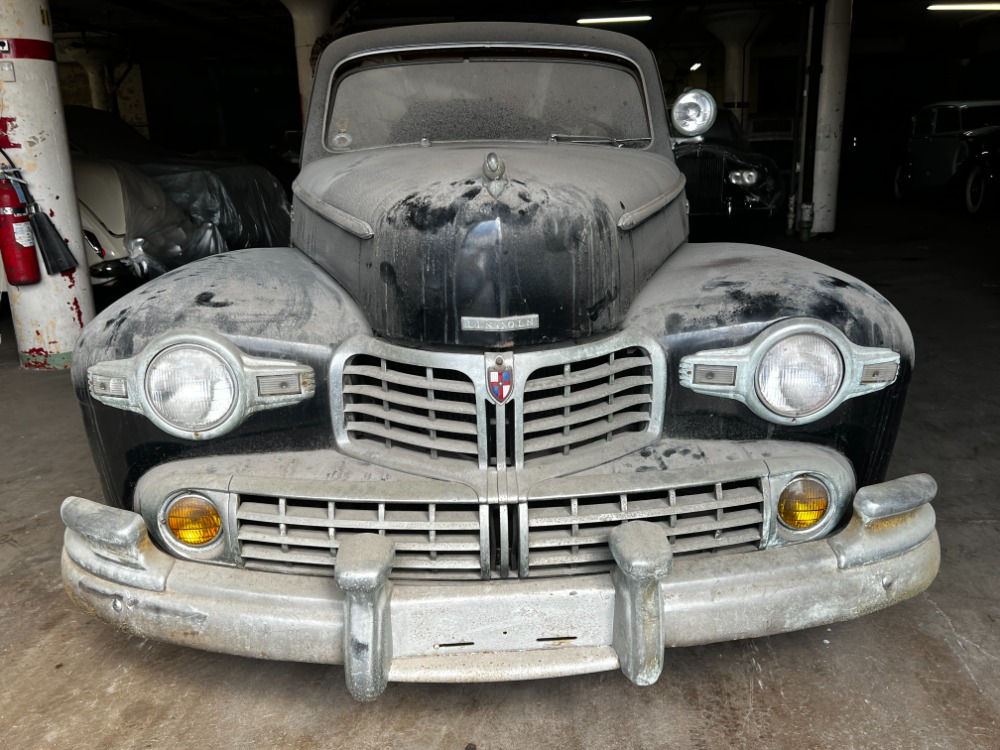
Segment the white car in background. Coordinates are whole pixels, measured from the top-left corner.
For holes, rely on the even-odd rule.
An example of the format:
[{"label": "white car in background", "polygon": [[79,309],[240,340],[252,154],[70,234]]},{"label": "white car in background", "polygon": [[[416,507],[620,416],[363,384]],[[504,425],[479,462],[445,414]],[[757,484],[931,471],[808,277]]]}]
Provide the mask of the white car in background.
[{"label": "white car in background", "polygon": [[243,247],[288,246],[291,210],[283,187],[265,167],[239,161],[194,157],[165,150],[155,146],[118,118],[106,112],[82,107],[66,107],[67,130],[73,157],[74,178],[91,275],[95,284],[110,283],[124,276],[153,277],[198,258]]}]

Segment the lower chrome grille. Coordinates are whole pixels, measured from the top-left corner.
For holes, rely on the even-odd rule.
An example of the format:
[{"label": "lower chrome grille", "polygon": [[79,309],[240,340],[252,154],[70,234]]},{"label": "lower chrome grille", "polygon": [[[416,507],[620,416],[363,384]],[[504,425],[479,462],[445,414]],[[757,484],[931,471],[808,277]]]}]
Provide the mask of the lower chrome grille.
[{"label": "lower chrome grille", "polygon": [[393,578],[417,578],[480,579],[485,576],[481,551],[488,548],[487,506],[467,503],[396,503],[274,497],[257,495],[241,495],[237,512],[240,553],[245,567],[275,571],[333,575],[337,550],[347,537],[361,533],[377,533],[390,537],[396,549]]},{"label": "lower chrome grille", "polygon": [[[338,547],[350,534],[377,533],[389,537],[396,547],[393,579],[486,579],[503,577],[499,560],[511,560],[510,577],[539,577],[587,574],[609,570],[613,563],[608,544],[608,535],[615,526],[628,521],[641,520],[657,523],[667,532],[675,555],[735,553],[757,549],[763,536],[764,506],[761,478],[752,478],[706,485],[668,487],[622,492],[599,492],[542,496],[509,506],[472,503],[387,502],[324,498],[292,498],[246,494],[239,496],[237,514],[240,557],[247,568],[332,576]],[[508,555],[500,555],[499,540],[510,538]],[[501,524],[512,531],[500,533]]]},{"label": "lower chrome grille", "polygon": [[527,527],[527,544],[521,555],[522,567],[526,566],[531,576],[580,574],[609,569],[613,561],[607,541],[612,529],[625,521],[642,520],[659,524],[666,531],[675,556],[702,553],[742,552],[758,548],[763,532],[763,499],[759,479],[709,485],[638,492],[596,494],[588,496],[543,498],[530,500],[521,510],[522,525]]}]

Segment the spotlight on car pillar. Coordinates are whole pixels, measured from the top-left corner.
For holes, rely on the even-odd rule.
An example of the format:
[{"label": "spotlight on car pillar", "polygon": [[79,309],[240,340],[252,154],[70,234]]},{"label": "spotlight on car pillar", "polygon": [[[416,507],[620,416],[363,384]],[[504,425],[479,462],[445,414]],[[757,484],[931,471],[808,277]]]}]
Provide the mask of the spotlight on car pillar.
[{"label": "spotlight on car pillar", "polygon": [[690,89],[682,94],[674,103],[671,113],[673,124],[682,136],[691,137],[701,135],[708,131],[714,123],[717,111],[717,106],[713,97],[706,91],[699,89]]}]

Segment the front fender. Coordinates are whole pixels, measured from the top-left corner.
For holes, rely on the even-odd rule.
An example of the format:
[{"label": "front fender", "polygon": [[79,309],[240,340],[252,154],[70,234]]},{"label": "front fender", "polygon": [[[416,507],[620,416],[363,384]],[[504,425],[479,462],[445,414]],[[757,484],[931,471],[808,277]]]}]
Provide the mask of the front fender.
[{"label": "front fender", "polygon": [[[180,458],[224,452],[258,451],[281,446],[292,450],[324,447],[332,443],[327,376],[332,355],[341,341],[360,333],[370,333],[370,327],[352,298],[306,256],[293,248],[262,248],[220,254],[189,264],[147,283],[107,308],[84,329],[75,350],[72,372],[75,391],[82,408],[86,431],[108,503],[127,508],[137,479],[156,464]],[[209,441],[194,441],[165,434],[142,415],[103,405],[89,396],[86,370],[97,362],[135,357],[151,340],[168,331],[181,332],[187,328],[211,331],[224,336],[248,355],[293,360],[312,367],[316,376],[316,394],[308,401],[262,414],[254,414],[228,435]]]},{"label": "front fender", "polygon": [[[670,436],[706,439],[777,439],[821,443],[837,449],[851,460],[861,486],[883,480],[901,416],[914,358],[913,339],[906,322],[888,300],[865,283],[816,261],[772,248],[731,243],[688,243],[675,251],[634,302],[627,325],[643,328],[659,340],[668,354],[668,377],[665,433]],[[738,401],[695,393],[679,384],[679,363],[684,356],[707,350],[745,345],[769,325],[791,318],[816,318],[832,324],[859,346],[888,348],[900,354],[900,367],[896,382],[881,391],[848,400],[828,416],[807,425],[780,425],[763,420]]]}]

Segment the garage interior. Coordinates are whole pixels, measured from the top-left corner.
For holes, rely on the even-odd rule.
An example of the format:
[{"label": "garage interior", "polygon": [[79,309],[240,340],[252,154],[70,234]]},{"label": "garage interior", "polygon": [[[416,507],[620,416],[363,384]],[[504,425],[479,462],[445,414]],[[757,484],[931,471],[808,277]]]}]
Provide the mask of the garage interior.
[{"label": "garage interior", "polygon": [[[663,675],[655,685],[639,689],[617,672],[530,682],[460,685],[392,684],[374,704],[356,703],[344,688],[343,668],[264,661],[192,650],[118,633],[74,607],[63,591],[60,564],[63,531],[58,507],[65,496],[102,497],[68,372],[22,367],[8,295],[0,304],[0,591],[5,604],[0,614],[0,748],[32,748],[497,748],[1000,748],[1000,522],[989,478],[998,475],[1000,285],[994,255],[1000,243],[1000,202],[970,218],[952,194],[897,201],[892,179],[914,108],[942,100],[1000,99],[1000,11],[936,13],[914,0],[861,0],[853,8],[833,227],[814,233],[781,212],[765,226],[696,225],[695,241],[747,241],[788,250],[854,275],[880,292],[902,312],[914,334],[917,362],[888,477],[928,472],[940,486],[934,502],[942,553],[940,574],[927,592],[894,607],[844,623],[763,638],[667,651]],[[176,152],[235,155],[266,167],[286,186],[295,175],[296,132],[301,126],[295,31],[289,12],[278,0],[128,3],[117,0],[52,0],[50,7],[63,105],[103,105],[160,148]],[[503,20],[574,24],[579,17],[649,14],[652,21],[621,25],[656,53],[668,102],[689,86],[705,87],[726,103],[726,47],[709,28],[723,18],[751,19],[741,43],[745,68],[737,111],[747,131],[777,122],[793,136],[802,132],[810,9],[822,11],[836,2],[707,2],[505,3],[501,9],[444,0],[427,11],[395,0],[334,3],[332,35],[414,23]],[[94,291],[97,312],[128,289],[126,284]]]}]

